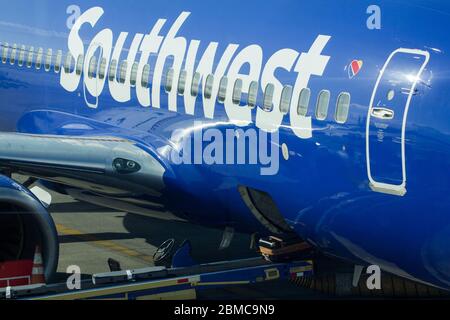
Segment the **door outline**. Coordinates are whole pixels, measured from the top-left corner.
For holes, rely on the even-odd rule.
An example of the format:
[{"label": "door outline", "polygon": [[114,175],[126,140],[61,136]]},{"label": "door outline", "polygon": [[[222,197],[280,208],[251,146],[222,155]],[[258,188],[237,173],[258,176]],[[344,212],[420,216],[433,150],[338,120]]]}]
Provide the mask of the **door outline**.
[{"label": "door outline", "polygon": [[[406,143],[405,143],[407,119],[410,105],[415,90],[422,74],[428,64],[430,57],[430,52],[417,49],[400,48],[391,53],[380,73],[373,91],[368,112],[366,128],[366,148],[367,170],[370,188],[375,192],[389,194],[399,196],[405,196],[407,192],[406,185],[407,181],[406,162]],[[425,60],[418,73],[416,76],[410,91],[405,107],[402,125],[401,141],[402,147],[401,153],[402,157],[402,177],[403,175],[402,183],[399,185],[384,183],[376,181],[372,176],[371,170],[370,149],[370,127],[372,112],[375,107],[374,102],[380,83],[386,70],[394,56],[399,53],[405,53],[415,55],[421,55],[425,57]]]}]

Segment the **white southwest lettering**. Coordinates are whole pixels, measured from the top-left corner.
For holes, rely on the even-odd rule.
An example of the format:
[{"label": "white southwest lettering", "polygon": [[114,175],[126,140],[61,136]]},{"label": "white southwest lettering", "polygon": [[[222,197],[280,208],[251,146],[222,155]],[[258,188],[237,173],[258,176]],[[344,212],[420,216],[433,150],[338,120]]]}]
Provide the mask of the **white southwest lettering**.
[{"label": "white southwest lettering", "polygon": [[[284,86],[276,76],[277,69],[281,69],[298,74],[293,90],[293,95],[290,110],[290,121],[292,130],[298,138],[307,139],[312,138],[312,122],[310,117],[299,116],[296,110],[301,90],[307,87],[312,76],[322,76],[331,57],[321,55],[331,37],[319,35],[307,53],[300,53],[292,49],[286,48],[276,52],[263,64],[264,51],[262,47],[255,44],[245,47],[235,57],[239,44],[228,44],[220,59],[216,62],[217,51],[220,46],[218,42],[211,42],[203,53],[199,55],[200,40],[193,40],[189,42],[179,34],[182,27],[190,15],[190,12],[182,12],[170,28],[166,36],[159,34],[166,23],[166,19],[158,19],[148,35],[138,33],[134,37],[126,60],[127,66],[125,83],[121,83],[116,80],[109,81],[109,89],[112,97],[119,102],[126,102],[131,100],[131,87],[130,83],[131,71],[137,55],[140,51],[139,63],[136,82],[136,96],[142,107],[161,108],[161,89],[164,78],[163,72],[169,67],[174,68],[173,89],[168,95],[168,109],[173,112],[179,112],[176,86],[182,69],[187,71],[186,92],[184,96],[184,112],[189,115],[196,115],[197,97],[190,94],[190,89],[194,73],[198,72],[201,77],[201,87],[205,88],[207,75],[214,74],[214,80],[211,100],[203,97],[202,103],[204,118],[214,119],[220,80],[225,75],[229,78],[227,93],[233,92],[235,80],[240,78],[243,82],[243,94],[247,93],[251,81],[259,81],[263,92],[269,82],[275,86],[274,97],[274,108],[269,111],[258,108],[256,112],[256,127],[268,132],[276,132],[283,123],[284,115],[277,107]],[[117,73],[120,72],[121,61],[120,59],[128,33],[120,32],[113,49],[113,31],[107,28],[100,31],[92,40],[87,52],[82,75],[62,69],[60,83],[65,90],[72,92],[77,90],[82,76],[85,85],[91,95],[98,98],[103,90],[108,75],[102,80],[88,77],[89,62],[93,54],[101,48],[103,58],[107,61],[106,70],[108,70],[112,60],[117,61]],[[93,29],[105,11],[99,7],[94,7],[84,12],[75,23],[68,38],[68,47],[71,54],[75,58],[85,54],[84,45],[79,33],[82,26],[88,23]],[[246,126],[252,122],[252,109],[247,106],[241,106],[233,103],[231,94],[227,94],[224,105],[229,120],[239,126]],[[157,54],[157,57],[150,89],[141,85],[143,69],[152,54]],[[240,70],[249,65],[248,74],[243,74]]]}]

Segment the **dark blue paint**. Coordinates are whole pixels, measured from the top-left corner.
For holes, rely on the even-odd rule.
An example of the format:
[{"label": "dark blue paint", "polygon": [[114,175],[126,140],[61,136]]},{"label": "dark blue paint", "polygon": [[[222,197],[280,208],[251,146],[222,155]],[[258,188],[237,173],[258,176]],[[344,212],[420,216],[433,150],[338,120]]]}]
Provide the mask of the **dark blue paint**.
[{"label": "dark blue paint", "polygon": [[[375,1],[382,8],[382,30],[371,31],[366,28],[366,9],[373,1],[225,1],[214,3],[207,1],[98,1],[82,1],[82,11],[98,4],[105,9],[105,14],[93,31],[87,27],[80,32],[87,41],[105,27],[113,29],[115,40],[121,31],[130,32],[127,47],[136,32],[147,33],[158,18],[167,18],[169,26],[183,10],[193,12],[180,33],[187,39],[201,39],[200,53],[212,41],[220,41],[218,58],[229,43],[239,43],[241,49],[250,44],[259,44],[264,48],[265,60],[281,48],[292,48],[300,52],[306,52],[319,34],[333,36],[323,53],[332,57],[323,77],[313,77],[310,82],[313,102],[322,88],[332,92],[329,116],[324,122],[313,119],[313,139],[299,140],[288,127],[280,129],[280,143],[286,143],[293,153],[288,161],[281,160],[279,175],[263,177],[254,166],[173,166],[168,158],[158,152],[159,148],[167,145],[174,129],[192,127],[195,120],[204,120],[200,110],[195,117],[167,112],[167,98],[162,97],[162,108],[158,110],[141,108],[133,92],[131,102],[120,104],[111,99],[107,85],[99,100],[99,108],[95,110],[86,107],[81,84],[76,93],[67,93],[59,84],[59,75],[7,65],[0,65],[0,130],[26,133],[67,135],[109,135],[133,139],[145,150],[157,157],[168,171],[165,179],[167,190],[161,201],[172,211],[194,222],[221,227],[231,225],[248,232],[263,231],[242,201],[237,188],[243,185],[266,191],[273,197],[283,215],[296,232],[328,254],[363,264],[379,264],[385,271],[450,289],[450,173],[450,110],[448,103],[450,96],[450,67],[448,38],[450,6],[442,1]],[[401,47],[430,51],[431,59],[424,76],[431,86],[418,86],[419,92],[411,104],[406,131],[407,173],[407,195],[400,197],[373,192],[369,187],[366,164],[366,119],[371,95],[380,70],[391,53]],[[66,8],[72,1],[18,1],[2,8],[0,15],[0,41],[67,50]],[[343,91],[351,92],[352,100],[349,121],[344,125],[336,124],[333,118],[337,95]],[[374,156],[374,163],[389,165],[381,178],[398,180],[397,151]],[[349,79],[346,68],[353,59],[364,60],[363,70],[353,79]],[[215,121],[229,121],[221,105],[217,105]],[[296,74],[280,73],[283,84],[293,84]],[[283,125],[290,126],[289,116],[285,116]],[[219,125],[221,131],[231,126]],[[309,113],[312,117],[315,111],[311,107]],[[67,124],[77,125],[65,130]],[[182,99],[177,105],[183,110]],[[197,110],[202,109],[198,98]],[[166,25],[161,34],[168,33]]]}]

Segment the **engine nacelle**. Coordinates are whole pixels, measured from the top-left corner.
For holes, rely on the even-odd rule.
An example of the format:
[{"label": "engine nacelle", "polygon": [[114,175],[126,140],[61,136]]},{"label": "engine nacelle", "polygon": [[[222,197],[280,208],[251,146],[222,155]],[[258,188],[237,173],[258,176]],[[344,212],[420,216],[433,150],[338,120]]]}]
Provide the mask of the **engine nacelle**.
[{"label": "engine nacelle", "polygon": [[55,225],[51,216],[42,204],[29,190],[18,183],[4,176],[0,176],[0,262],[22,260],[33,260],[35,249],[39,245],[42,250],[45,275],[47,282],[55,275],[58,263],[59,253],[59,246],[58,237]]}]

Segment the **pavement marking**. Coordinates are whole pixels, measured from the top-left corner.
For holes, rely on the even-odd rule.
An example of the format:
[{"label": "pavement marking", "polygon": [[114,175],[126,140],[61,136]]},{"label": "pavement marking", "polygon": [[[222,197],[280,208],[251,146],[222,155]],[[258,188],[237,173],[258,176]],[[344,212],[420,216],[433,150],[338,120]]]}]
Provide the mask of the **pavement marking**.
[{"label": "pavement marking", "polygon": [[83,241],[87,241],[98,247],[110,250],[125,256],[138,259],[148,263],[154,264],[153,257],[137,251],[128,247],[121,245],[109,240],[102,240],[98,239],[94,236],[87,234],[75,229],[67,227],[61,224],[57,224],[56,226],[58,234],[66,236],[72,236],[77,238]]}]

